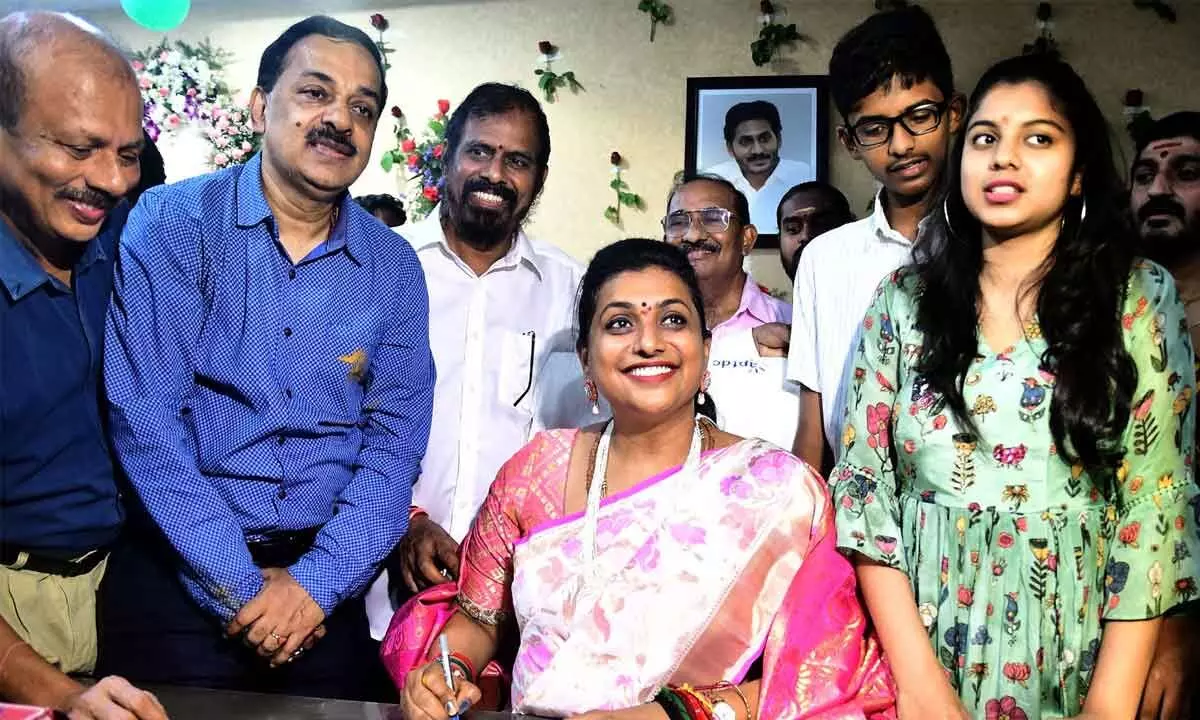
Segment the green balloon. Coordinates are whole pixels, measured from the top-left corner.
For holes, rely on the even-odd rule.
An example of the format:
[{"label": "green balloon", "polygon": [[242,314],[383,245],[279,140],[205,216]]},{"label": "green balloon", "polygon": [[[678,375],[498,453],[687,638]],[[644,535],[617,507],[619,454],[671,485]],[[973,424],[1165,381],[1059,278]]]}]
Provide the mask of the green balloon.
[{"label": "green balloon", "polygon": [[166,32],[176,28],[184,21],[190,9],[191,0],[121,0],[121,5],[126,14],[136,23],[148,29],[161,32]]}]

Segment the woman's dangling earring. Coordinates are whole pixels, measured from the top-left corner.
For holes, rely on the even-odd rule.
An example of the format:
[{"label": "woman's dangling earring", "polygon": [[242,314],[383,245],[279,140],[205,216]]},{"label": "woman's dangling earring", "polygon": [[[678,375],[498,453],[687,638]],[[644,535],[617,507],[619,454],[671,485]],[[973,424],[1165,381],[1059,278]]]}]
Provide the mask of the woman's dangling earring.
[{"label": "woman's dangling earring", "polygon": [[599,415],[600,411],[598,403],[598,393],[595,384],[589,379],[584,382],[586,396],[591,403],[591,413],[594,415]]},{"label": "woman's dangling earring", "polygon": [[1081,207],[1079,221],[1081,225],[1086,218],[1086,197],[1081,197]]},{"label": "woman's dangling earring", "polygon": [[957,236],[952,226],[949,215],[948,210],[948,197],[943,202],[943,213],[946,225],[948,231],[951,236]]},{"label": "woman's dangling earring", "polygon": [[710,373],[706,370],[703,375],[700,390],[697,396],[698,404],[703,405],[707,402],[706,391],[707,391],[711,380]]}]

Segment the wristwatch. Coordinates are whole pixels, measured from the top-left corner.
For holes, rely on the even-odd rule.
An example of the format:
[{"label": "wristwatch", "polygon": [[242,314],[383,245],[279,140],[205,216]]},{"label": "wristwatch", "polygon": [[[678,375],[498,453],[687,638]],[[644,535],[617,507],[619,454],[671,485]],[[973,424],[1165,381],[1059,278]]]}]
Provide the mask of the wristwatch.
[{"label": "wristwatch", "polygon": [[712,714],[716,720],[737,720],[737,714],[733,707],[723,700],[717,700],[712,707]]}]

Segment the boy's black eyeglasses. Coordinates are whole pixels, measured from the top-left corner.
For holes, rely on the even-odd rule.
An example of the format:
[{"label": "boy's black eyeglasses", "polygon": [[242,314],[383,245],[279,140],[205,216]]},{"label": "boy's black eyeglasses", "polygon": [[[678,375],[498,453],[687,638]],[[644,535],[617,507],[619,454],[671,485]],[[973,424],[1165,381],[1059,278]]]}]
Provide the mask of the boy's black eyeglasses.
[{"label": "boy's black eyeglasses", "polygon": [[939,128],[948,103],[943,101],[938,103],[923,103],[910,108],[900,115],[889,117],[874,116],[861,119],[853,125],[846,128],[859,148],[866,149],[884,145],[891,141],[896,123],[902,125],[909,134],[915,136],[927,134]]}]

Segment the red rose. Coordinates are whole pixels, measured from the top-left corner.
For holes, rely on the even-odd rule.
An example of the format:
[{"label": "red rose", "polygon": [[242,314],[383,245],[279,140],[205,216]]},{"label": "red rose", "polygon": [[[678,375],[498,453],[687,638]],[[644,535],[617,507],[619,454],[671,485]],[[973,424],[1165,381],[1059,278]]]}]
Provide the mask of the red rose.
[{"label": "red rose", "polygon": [[619,152],[613,151],[610,155],[610,164],[615,166],[621,163],[622,158]]},{"label": "red rose", "polygon": [[556,48],[550,41],[544,40],[539,42],[537,46],[540,53],[544,55],[551,55],[555,52]]},{"label": "red rose", "polygon": [[434,186],[426,186],[423,191],[423,196],[431,202],[437,202],[439,195],[438,189]]},{"label": "red rose", "polygon": [[957,593],[957,597],[959,606],[965,608],[971,606],[973,602],[973,591],[964,586],[959,586]]},{"label": "red rose", "polygon": [[1024,516],[1017,519],[1016,524],[1017,529],[1021,532],[1027,532],[1027,520]]},{"label": "red rose", "polygon": [[398,106],[394,105],[391,109],[391,115],[395,118],[399,118],[403,117],[402,109]]},{"label": "red rose", "polygon": [[378,13],[371,15],[370,20],[372,27],[381,32],[385,31],[389,28],[389,23],[385,17],[381,14]]},{"label": "red rose", "polygon": [[1144,105],[1144,95],[1142,90],[1138,89],[1130,89],[1125,92],[1124,105],[1128,107],[1140,107]]},{"label": "red rose", "polygon": [[410,138],[405,138],[401,143],[401,148],[403,152],[410,153],[414,152],[416,148],[416,142]]},{"label": "red rose", "polygon": [[450,102],[445,99],[440,99],[436,102],[440,113],[444,114],[449,112],[450,106]]},{"label": "red rose", "polygon": [[1119,533],[1119,538],[1121,542],[1127,545],[1131,545],[1136,543],[1140,532],[1140,522],[1133,522],[1121,529]]},{"label": "red rose", "polygon": [[1005,532],[1001,532],[998,536],[997,543],[1000,547],[1006,549],[1012,547],[1014,543],[1014,538],[1012,534]]},{"label": "red rose", "polygon": [[445,144],[437,144],[432,150],[432,154],[434,158],[439,159],[442,157],[445,149]]},{"label": "red rose", "polygon": [[1018,683],[1023,684],[1031,677],[1031,669],[1028,663],[1005,663],[1003,667],[1003,673],[1005,677],[1011,681]]},{"label": "red rose", "polygon": [[943,415],[939,415],[934,418],[933,425],[936,430],[940,430],[944,428],[947,422],[947,418]]},{"label": "red rose", "polygon": [[407,165],[411,168],[415,168],[419,163],[420,159],[418,155],[414,154],[409,154],[406,159]]}]

